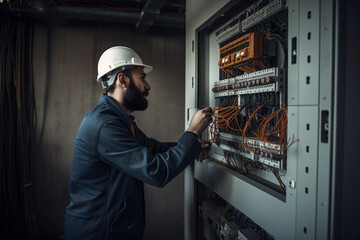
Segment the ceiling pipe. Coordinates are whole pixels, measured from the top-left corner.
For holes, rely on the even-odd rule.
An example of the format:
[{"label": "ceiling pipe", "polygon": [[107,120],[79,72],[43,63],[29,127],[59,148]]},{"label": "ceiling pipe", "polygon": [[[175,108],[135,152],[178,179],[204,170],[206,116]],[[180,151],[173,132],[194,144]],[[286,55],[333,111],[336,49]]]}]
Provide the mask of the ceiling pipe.
[{"label": "ceiling pipe", "polygon": [[140,18],[136,24],[136,30],[139,32],[146,33],[149,29],[154,23],[155,18],[159,15],[161,10],[165,4],[167,0],[147,0],[141,12]]},{"label": "ceiling pipe", "polygon": [[63,18],[67,20],[89,20],[96,21],[117,22],[130,23],[132,24],[136,23],[140,15],[139,13],[124,12],[120,12],[112,10],[101,9],[95,8],[71,7],[58,6],[60,7],[56,7],[56,12]]},{"label": "ceiling pipe", "polygon": [[[111,10],[95,8],[72,7],[56,6],[52,6],[51,11],[46,9],[41,12],[34,8],[25,7],[17,5],[10,8],[8,5],[2,6],[0,4],[0,13],[20,15],[39,18],[45,18],[45,21],[50,25],[54,25],[53,21],[49,20],[49,15],[48,10],[52,13],[56,13],[56,17],[65,20],[77,20],[99,22],[126,23],[124,24],[136,24],[140,18],[140,13],[127,12],[123,12]],[[182,29],[185,28],[185,14],[169,14],[163,13],[158,15],[154,19],[154,26],[163,27],[167,27],[178,28]],[[60,23],[57,20],[56,23]]]}]

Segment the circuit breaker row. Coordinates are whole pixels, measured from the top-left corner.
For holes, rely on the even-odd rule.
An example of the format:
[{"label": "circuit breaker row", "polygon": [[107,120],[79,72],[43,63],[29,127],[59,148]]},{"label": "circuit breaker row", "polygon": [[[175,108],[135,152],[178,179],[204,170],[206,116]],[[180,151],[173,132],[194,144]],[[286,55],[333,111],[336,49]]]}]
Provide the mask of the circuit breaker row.
[{"label": "circuit breaker row", "polygon": [[[251,73],[242,75],[232,78],[226,79],[215,82],[213,89],[214,94],[217,104],[223,103],[223,106],[227,106],[236,99],[238,106],[243,106],[247,104],[281,107],[283,101],[279,92],[281,90],[283,82],[283,70],[279,68],[275,67]],[[282,156],[284,152],[278,151],[283,147],[279,144],[274,144],[254,139],[250,139],[246,140],[246,145],[250,147],[251,149],[244,147],[245,144],[241,136],[241,132],[230,130],[224,131],[220,130],[218,135],[217,142],[218,146],[225,150],[239,155],[253,161],[256,161],[269,166],[282,169],[284,165]],[[243,120],[239,119],[239,122],[244,122]]]}]

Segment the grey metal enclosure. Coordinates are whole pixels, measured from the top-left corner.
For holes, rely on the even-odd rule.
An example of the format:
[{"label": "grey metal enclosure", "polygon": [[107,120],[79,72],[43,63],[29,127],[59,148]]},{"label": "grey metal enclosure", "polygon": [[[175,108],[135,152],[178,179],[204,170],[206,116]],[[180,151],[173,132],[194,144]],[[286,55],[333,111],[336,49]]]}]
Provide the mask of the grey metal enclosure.
[{"label": "grey metal enclosure", "polygon": [[190,119],[197,109],[208,106],[214,109],[213,123],[202,137],[214,141],[210,151],[201,155],[185,172],[185,239],[333,239],[335,184],[335,160],[336,151],[333,147],[339,141],[336,137],[337,117],[337,61],[338,1],[306,0],[212,1],[186,1],[186,75],[185,86],[186,94],[185,125],[187,129]]}]

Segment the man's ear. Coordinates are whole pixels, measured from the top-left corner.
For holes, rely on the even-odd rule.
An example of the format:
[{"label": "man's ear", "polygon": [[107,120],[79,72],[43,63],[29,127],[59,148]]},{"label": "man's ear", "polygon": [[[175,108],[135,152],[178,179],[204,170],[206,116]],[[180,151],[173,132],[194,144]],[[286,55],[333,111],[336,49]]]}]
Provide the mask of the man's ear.
[{"label": "man's ear", "polygon": [[121,73],[120,72],[117,76],[117,77],[116,81],[117,80],[116,84],[118,84],[124,88],[128,88],[128,83],[127,83],[125,74]]}]

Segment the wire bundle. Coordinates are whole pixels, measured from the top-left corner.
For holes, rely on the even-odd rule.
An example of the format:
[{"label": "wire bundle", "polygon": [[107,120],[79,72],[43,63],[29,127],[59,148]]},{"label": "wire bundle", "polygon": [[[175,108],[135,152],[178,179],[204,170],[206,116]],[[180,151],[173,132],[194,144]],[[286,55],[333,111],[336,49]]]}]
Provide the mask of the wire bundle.
[{"label": "wire bundle", "polygon": [[0,113],[1,122],[0,169],[1,173],[0,186],[1,236],[11,239],[37,239],[37,225],[32,196],[31,165],[34,158],[35,134],[37,122],[36,115],[34,85],[32,62],[33,36],[33,24],[27,19],[19,19],[16,17],[6,17],[2,16],[0,19],[0,55],[1,59],[0,70],[0,86],[1,98]]},{"label": "wire bundle", "polygon": [[[286,154],[286,150],[293,144],[299,140],[292,141],[286,139],[287,119],[288,111],[286,105],[280,107],[260,105],[256,100],[261,99],[258,97],[252,99],[246,96],[242,98],[242,106],[237,105],[237,98],[231,99],[231,102],[226,106],[225,104],[227,99],[225,98],[222,103],[213,109],[213,113],[214,119],[210,127],[211,141],[217,143],[218,131],[223,131],[232,134],[238,133],[241,134],[242,142],[242,147],[250,151],[254,152],[257,150],[248,145],[248,139],[252,139],[259,140],[270,145],[271,144],[280,145],[280,148],[276,149],[265,146],[262,147],[273,152],[278,152],[278,154],[273,157],[278,158],[283,158]],[[249,170],[258,170],[261,177],[261,170],[270,169],[277,179],[283,193],[285,192],[285,187],[279,175],[279,169],[271,167],[264,166],[260,163],[244,158],[243,166],[248,173],[248,165],[252,168]],[[238,168],[237,162],[234,158],[232,153],[224,150],[224,159],[228,167],[232,169]],[[246,118],[245,123],[240,121],[241,117]],[[246,113],[243,117],[243,110]],[[269,102],[273,102],[271,99]]]},{"label": "wire bundle", "polygon": [[[218,128],[227,130],[242,131],[240,127],[237,120],[238,113],[240,108],[237,104],[237,98],[235,98],[231,106],[222,107],[223,103],[213,109],[213,115],[215,118],[214,122],[217,129]],[[231,124],[234,120],[237,123],[238,127],[237,129],[232,127],[231,128]]]},{"label": "wire bundle", "polygon": [[271,168],[271,170],[277,179],[281,188],[282,192],[285,193],[285,185],[282,181],[279,175],[279,169],[275,168]]},{"label": "wire bundle", "polygon": [[246,65],[240,66],[237,68],[244,72],[249,73],[255,72],[259,70],[263,70],[268,68],[261,60],[257,59],[252,59],[250,58],[248,63]]},{"label": "wire bundle", "polygon": [[[249,60],[240,66],[237,66],[236,68],[242,71],[248,73],[252,73],[261,70],[263,70],[269,68],[259,59],[252,59],[250,58]],[[229,78],[237,76],[237,74],[235,74],[231,68],[223,68],[222,71],[224,71],[226,74],[227,78]]]},{"label": "wire bundle", "polygon": [[[287,118],[287,109],[286,105],[272,112],[268,116],[258,114],[260,109],[269,108],[268,106],[258,106],[251,114],[245,124],[244,128],[239,127],[241,124],[238,119],[239,115],[244,108],[246,104],[241,107],[237,105],[237,99],[236,97],[230,106],[223,106],[224,102],[213,109],[213,113],[214,119],[211,127],[211,141],[216,142],[218,129],[224,130],[229,133],[233,131],[241,133],[243,143],[243,147],[249,150],[253,150],[247,143],[247,139],[254,139],[262,141],[266,143],[279,145],[283,146],[279,149],[270,149],[279,152],[283,152],[296,141],[291,142],[286,140]],[[250,131],[252,136],[247,136]],[[253,130],[249,130],[251,125]],[[255,130],[253,126],[258,126]],[[271,122],[275,122],[272,125]],[[271,140],[276,139],[278,140]]]},{"label": "wire bundle", "polygon": [[230,169],[235,169],[239,166],[237,166],[237,162],[233,157],[232,153],[228,151],[224,150],[224,160],[226,161],[227,165]]}]

